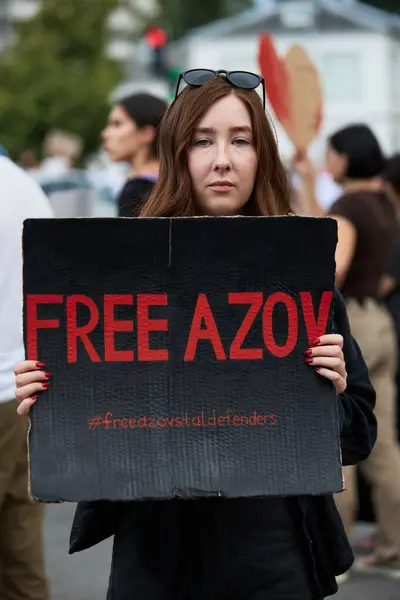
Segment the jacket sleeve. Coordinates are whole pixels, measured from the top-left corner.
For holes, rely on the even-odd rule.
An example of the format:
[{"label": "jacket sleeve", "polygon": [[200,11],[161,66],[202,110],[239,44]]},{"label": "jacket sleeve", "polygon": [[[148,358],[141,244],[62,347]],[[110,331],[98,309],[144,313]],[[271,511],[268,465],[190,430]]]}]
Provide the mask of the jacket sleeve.
[{"label": "jacket sleeve", "polygon": [[339,291],[335,290],[334,301],[334,318],[336,331],[343,336],[344,340],[343,350],[348,378],[346,391],[338,397],[341,428],[342,466],[355,465],[364,460],[369,456],[375,444],[377,436],[377,423],[374,413],[376,395],[368,374],[368,369],[356,340],[352,337],[345,303]]},{"label": "jacket sleeve", "polygon": [[107,539],[115,534],[121,521],[125,517],[125,513],[128,503],[105,501],[89,501],[87,502],[79,502],[76,509],[70,534],[69,547],[69,554],[73,554],[90,548]]}]

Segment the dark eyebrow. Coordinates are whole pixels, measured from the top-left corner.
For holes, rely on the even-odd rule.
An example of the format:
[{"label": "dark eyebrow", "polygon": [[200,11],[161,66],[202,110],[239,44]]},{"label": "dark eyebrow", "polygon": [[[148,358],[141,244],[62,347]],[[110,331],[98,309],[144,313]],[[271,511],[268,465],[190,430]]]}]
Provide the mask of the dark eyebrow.
[{"label": "dark eyebrow", "polygon": [[195,129],[195,133],[206,134],[211,134],[216,133],[215,129],[214,128],[204,127],[199,127]]},{"label": "dark eyebrow", "polygon": [[[237,126],[230,128],[230,132],[235,133],[252,133],[252,131],[251,127],[245,126]],[[198,127],[200,128],[196,128],[195,133],[210,134],[215,134],[216,132],[217,131],[213,128],[207,127]]]},{"label": "dark eyebrow", "polygon": [[247,126],[238,126],[230,129],[231,132],[236,133],[252,133],[252,128]]}]

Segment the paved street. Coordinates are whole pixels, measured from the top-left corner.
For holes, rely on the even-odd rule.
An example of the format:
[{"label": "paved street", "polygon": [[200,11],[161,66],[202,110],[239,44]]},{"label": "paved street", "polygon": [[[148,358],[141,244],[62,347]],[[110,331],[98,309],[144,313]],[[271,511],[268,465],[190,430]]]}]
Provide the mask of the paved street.
[{"label": "paved street", "polygon": [[[52,582],[52,600],[104,600],[106,592],[111,556],[112,541],[109,540],[88,551],[74,555],[68,555],[68,546],[69,532],[75,505],[65,504],[63,505],[51,505],[47,507],[46,525],[45,529],[48,571]],[[400,582],[393,582],[366,577],[362,578],[353,577],[350,581],[342,586],[335,600],[400,600]]]}]

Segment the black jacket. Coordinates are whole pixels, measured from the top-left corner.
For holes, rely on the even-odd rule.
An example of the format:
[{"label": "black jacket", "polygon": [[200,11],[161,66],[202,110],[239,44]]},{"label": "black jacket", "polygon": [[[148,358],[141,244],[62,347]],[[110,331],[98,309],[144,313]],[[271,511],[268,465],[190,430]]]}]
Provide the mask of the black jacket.
[{"label": "black jacket", "polygon": [[146,200],[149,196],[154,186],[155,182],[151,179],[138,177],[136,178],[130,179],[126,182],[119,195],[117,200],[118,212],[118,217],[137,217]]},{"label": "black jacket", "polygon": [[[377,435],[377,423],[373,413],[375,402],[375,392],[370,382],[367,369],[359,347],[351,335],[345,304],[339,292],[335,290],[334,309],[334,319],[336,331],[344,337],[344,353],[347,367],[348,379],[346,392],[339,396],[341,421],[342,457],[343,465],[355,465],[368,457],[375,443]],[[337,591],[336,576],[348,570],[355,560],[332,496],[328,495],[318,497],[306,496],[297,498],[302,517],[302,525],[314,567],[315,579],[322,598],[333,594]],[[77,508],[70,537],[70,554],[89,548],[113,535],[116,531],[126,508],[126,503],[98,501],[80,503]]]}]

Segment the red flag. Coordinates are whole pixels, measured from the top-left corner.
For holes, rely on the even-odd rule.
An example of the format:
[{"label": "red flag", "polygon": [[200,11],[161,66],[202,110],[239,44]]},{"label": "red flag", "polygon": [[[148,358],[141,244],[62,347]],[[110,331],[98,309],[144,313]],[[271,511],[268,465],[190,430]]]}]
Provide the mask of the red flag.
[{"label": "red flag", "polygon": [[261,34],[259,42],[259,49],[258,60],[261,73],[265,81],[266,94],[277,118],[282,123],[289,121],[291,116],[290,113],[289,87],[288,75],[286,69],[284,61],[277,55],[272,39],[266,34]]}]

